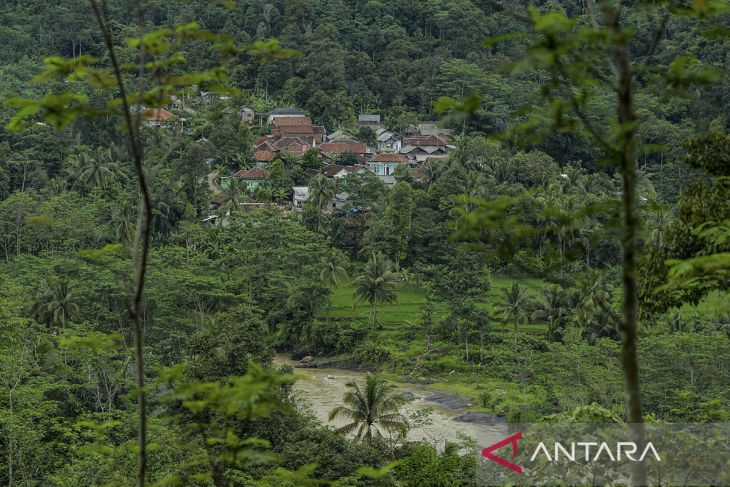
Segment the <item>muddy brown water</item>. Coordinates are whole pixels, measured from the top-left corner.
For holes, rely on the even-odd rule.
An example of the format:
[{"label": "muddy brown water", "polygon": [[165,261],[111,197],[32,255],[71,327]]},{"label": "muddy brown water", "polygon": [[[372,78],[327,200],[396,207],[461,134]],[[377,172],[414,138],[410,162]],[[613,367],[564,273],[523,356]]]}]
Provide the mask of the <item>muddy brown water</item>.
[{"label": "muddy brown water", "polygon": [[[480,447],[490,445],[510,435],[508,425],[504,419],[493,415],[467,412],[467,403],[462,398],[441,392],[423,385],[402,383],[396,383],[397,392],[413,398],[404,408],[402,412],[407,416],[425,409],[430,409],[430,424],[415,427],[408,433],[408,439],[424,441],[442,450],[446,442],[460,442],[460,435],[465,435],[475,439]],[[366,372],[326,368],[295,368],[295,373],[300,377],[294,386],[300,398],[322,424],[336,428],[344,424],[345,420],[328,421],[328,417],[331,410],[342,403],[343,397],[347,390],[346,383],[352,379],[361,384],[365,382]],[[298,362],[294,362],[284,357],[278,356],[276,362],[296,366]]]}]

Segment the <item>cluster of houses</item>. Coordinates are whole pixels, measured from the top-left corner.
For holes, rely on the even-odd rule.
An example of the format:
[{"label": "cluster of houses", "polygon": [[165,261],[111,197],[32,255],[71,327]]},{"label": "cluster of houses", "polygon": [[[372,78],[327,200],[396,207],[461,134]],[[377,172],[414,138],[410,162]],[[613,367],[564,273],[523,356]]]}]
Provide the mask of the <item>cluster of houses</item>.
[{"label": "cluster of houses", "polygon": [[[227,177],[221,178],[220,185],[211,185],[215,196],[213,204],[218,206],[225,198],[225,189],[230,176],[244,183],[248,190],[253,191],[264,185],[269,176],[269,166],[279,156],[285,154],[300,156],[312,151],[322,160],[322,170],[307,169],[309,176],[322,176],[338,182],[350,174],[368,171],[377,176],[386,186],[391,187],[397,183],[394,175],[399,167],[406,167],[416,180],[422,176],[420,169],[435,160],[445,159],[454,148],[451,139],[451,130],[442,128],[431,121],[412,126],[399,133],[387,127],[379,114],[360,114],[355,124],[358,129],[368,127],[375,135],[364,142],[348,131],[340,130],[328,134],[325,127],[317,125],[301,111],[289,108],[279,108],[267,113],[256,114],[250,107],[242,107],[239,112],[241,122],[253,126],[269,126],[269,135],[261,136],[257,139],[254,154],[255,166],[249,169],[242,169]],[[142,117],[146,126],[170,128],[183,131],[186,120],[163,108],[145,109]],[[229,99],[210,93],[202,92],[200,96],[173,98],[171,108],[181,113],[192,113],[198,105],[206,105],[212,101]],[[291,191],[294,209],[302,208],[309,198],[309,187],[296,186]],[[346,191],[335,195],[332,205],[333,210],[346,206],[348,197]]]},{"label": "cluster of houses", "polygon": [[[418,169],[434,160],[447,158],[453,147],[451,143],[451,130],[440,128],[434,123],[423,123],[410,128],[404,133],[397,133],[384,125],[379,115],[365,114],[358,116],[357,127],[369,127],[375,134],[374,142],[367,144],[345,131],[337,131],[328,135],[324,127],[313,124],[312,120],[303,113],[294,109],[280,108],[261,116],[258,123],[270,125],[270,134],[257,138],[254,156],[256,167],[236,172],[233,176],[243,181],[251,190],[261,186],[268,176],[268,166],[280,153],[302,155],[312,150],[323,160],[322,171],[308,170],[311,176],[322,175],[335,181],[340,180],[353,173],[370,171],[391,188],[396,182],[394,174],[399,166],[405,166],[417,180],[422,175]],[[309,198],[309,188],[303,186],[292,188],[294,208],[301,208]],[[240,112],[242,122],[253,125],[257,119],[252,109],[244,107]],[[334,197],[332,209],[343,208],[347,202],[347,193],[340,193]]]}]

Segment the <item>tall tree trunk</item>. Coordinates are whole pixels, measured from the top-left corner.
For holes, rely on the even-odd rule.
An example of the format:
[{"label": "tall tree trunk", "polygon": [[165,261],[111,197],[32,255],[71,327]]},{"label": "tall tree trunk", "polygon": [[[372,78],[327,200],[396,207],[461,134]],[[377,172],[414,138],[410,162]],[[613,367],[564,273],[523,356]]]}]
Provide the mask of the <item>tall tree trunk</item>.
[{"label": "tall tree trunk", "polygon": [[[607,10],[607,22],[613,34],[614,48],[614,64],[618,77],[618,117],[621,133],[620,147],[617,156],[622,175],[622,216],[624,229],[622,259],[623,302],[622,309],[622,351],[621,358],[628,398],[629,420],[632,425],[633,441],[637,444],[639,451],[643,451],[645,442],[637,351],[637,326],[638,302],[636,268],[637,250],[637,237],[636,152],[635,131],[636,117],[633,104],[632,85],[632,71],[629,50],[629,39],[621,27],[618,9]],[[647,484],[646,470],[643,462],[632,462],[632,485],[642,486]]]}]

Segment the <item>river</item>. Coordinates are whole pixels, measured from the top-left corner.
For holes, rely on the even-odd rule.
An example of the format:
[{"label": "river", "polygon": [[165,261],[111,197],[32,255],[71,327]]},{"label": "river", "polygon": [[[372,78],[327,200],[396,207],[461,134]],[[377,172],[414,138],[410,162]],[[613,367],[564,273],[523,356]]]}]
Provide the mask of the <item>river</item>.
[{"label": "river", "polygon": [[[474,438],[479,446],[486,446],[496,442],[509,435],[508,425],[504,419],[493,415],[466,412],[467,404],[462,398],[441,392],[423,385],[396,382],[397,392],[413,398],[403,409],[403,413],[407,416],[427,408],[431,409],[429,424],[416,427],[409,432],[408,440],[423,440],[441,450],[446,442],[460,442],[460,434]],[[342,403],[342,398],[347,390],[346,383],[352,379],[360,383],[365,383],[365,372],[325,368],[296,368],[295,372],[301,377],[294,386],[301,398],[311,406],[312,413],[325,425],[336,427],[343,425],[345,420],[328,421],[329,412]],[[279,355],[277,363],[297,364]]]}]

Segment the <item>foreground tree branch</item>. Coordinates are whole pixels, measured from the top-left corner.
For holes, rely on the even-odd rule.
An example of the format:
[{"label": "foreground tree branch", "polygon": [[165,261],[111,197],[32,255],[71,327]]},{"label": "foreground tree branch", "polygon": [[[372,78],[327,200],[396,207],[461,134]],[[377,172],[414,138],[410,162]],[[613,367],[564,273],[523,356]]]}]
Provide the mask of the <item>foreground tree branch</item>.
[{"label": "foreground tree branch", "polygon": [[[629,40],[620,23],[618,8],[606,9],[606,22],[613,36],[614,50],[613,62],[618,76],[618,85],[617,96],[618,100],[619,141],[618,162],[622,177],[622,218],[623,228],[622,271],[623,293],[622,320],[622,353],[621,358],[628,398],[629,420],[632,425],[633,441],[643,450],[645,442],[637,349],[638,292],[637,279],[637,234],[638,230],[636,176],[637,171],[636,154],[636,132],[637,120],[633,103],[632,84],[632,70],[629,51]],[[647,484],[645,465],[641,462],[632,462],[632,484],[642,486]]]},{"label": "foreground tree branch", "polygon": [[89,0],[108,51],[122,102],[123,115],[132,150],[132,158],[140,193],[140,200],[138,210],[138,221],[133,246],[133,287],[129,302],[129,311],[133,321],[133,334],[139,423],[138,428],[138,455],[136,484],[141,487],[145,485],[147,461],[146,434],[147,430],[146,417],[146,394],[144,388],[144,362],[143,343],[144,333],[141,314],[143,294],[148,260],[151,225],[151,200],[149,188],[143,166],[143,151],[139,131],[139,123],[134,121],[124,85],[119,63],[116,56],[111,33],[104,19],[103,13],[97,1]]}]

